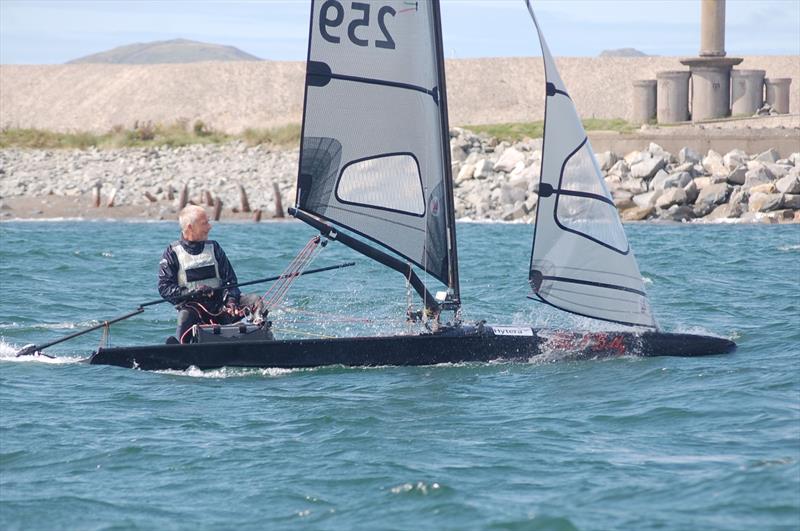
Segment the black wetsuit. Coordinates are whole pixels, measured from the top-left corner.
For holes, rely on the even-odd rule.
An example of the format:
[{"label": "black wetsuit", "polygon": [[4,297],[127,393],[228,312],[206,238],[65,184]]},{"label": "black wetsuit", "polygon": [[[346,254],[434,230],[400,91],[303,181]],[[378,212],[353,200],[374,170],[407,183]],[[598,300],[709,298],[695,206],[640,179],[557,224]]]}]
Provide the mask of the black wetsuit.
[{"label": "black wetsuit", "polygon": [[[232,320],[230,315],[223,311],[225,304],[230,301],[239,304],[241,295],[238,288],[215,291],[211,298],[201,298],[191,301],[175,302],[178,298],[190,292],[188,288],[181,286],[179,282],[179,272],[180,266],[178,258],[173,248],[174,242],[165,250],[159,263],[158,288],[160,295],[165,299],[174,304],[179,312],[176,335],[179,340],[183,337],[185,332],[195,324],[212,323],[226,324]],[[219,279],[220,285],[238,283],[237,277],[225,253],[219,244],[212,240],[193,242],[181,239],[179,243],[186,252],[191,255],[197,255],[201,253],[205,245],[209,244],[213,246],[213,253],[218,266]]]}]

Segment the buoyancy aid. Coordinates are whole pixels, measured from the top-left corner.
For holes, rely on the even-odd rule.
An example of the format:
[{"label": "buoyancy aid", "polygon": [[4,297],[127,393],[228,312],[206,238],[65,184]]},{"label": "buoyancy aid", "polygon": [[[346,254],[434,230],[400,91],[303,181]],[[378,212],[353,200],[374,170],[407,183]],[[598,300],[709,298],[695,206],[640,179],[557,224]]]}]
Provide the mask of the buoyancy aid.
[{"label": "buoyancy aid", "polygon": [[214,251],[214,245],[208,242],[205,243],[201,252],[195,255],[188,253],[183,247],[179,241],[172,243],[171,246],[177,258],[178,266],[177,278],[179,286],[192,290],[202,285],[208,286],[214,288],[219,287],[222,283],[219,270],[220,269]]}]

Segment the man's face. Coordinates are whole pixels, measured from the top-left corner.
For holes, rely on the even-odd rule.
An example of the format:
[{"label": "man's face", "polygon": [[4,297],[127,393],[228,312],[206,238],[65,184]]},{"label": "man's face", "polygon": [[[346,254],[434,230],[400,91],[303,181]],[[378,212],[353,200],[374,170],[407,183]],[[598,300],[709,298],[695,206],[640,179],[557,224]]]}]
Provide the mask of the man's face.
[{"label": "man's face", "polygon": [[187,239],[190,241],[202,241],[206,240],[211,229],[211,225],[206,214],[201,214],[194,223],[191,223],[188,228],[187,235]]}]

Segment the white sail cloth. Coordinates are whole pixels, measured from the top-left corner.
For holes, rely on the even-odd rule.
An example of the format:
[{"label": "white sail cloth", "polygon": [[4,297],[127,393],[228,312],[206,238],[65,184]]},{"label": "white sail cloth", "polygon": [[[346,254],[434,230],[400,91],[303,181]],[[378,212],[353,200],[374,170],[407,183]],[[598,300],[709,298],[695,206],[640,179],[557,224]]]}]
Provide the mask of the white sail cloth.
[{"label": "white sail cloth", "polygon": [[528,0],[525,1],[537,30],[543,54],[546,78],[546,105],[538,204],[529,277],[536,298],[557,308],[580,315],[635,326],[656,327],[638,266],[611,198],[576,110],[561,79]]}]

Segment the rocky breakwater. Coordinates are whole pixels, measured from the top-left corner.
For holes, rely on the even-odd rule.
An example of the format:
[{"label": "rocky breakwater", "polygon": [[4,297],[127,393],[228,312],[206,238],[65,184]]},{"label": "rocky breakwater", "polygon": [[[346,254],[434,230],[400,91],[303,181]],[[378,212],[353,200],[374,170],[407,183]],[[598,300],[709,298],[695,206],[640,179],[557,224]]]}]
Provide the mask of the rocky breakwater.
[{"label": "rocky breakwater", "polygon": [[[736,219],[746,222],[800,221],[800,153],[794,153],[783,159],[774,148],[758,154],[749,155],[741,150],[733,150],[723,155],[710,150],[705,156],[683,147],[675,156],[652,142],[647,150],[631,152],[623,156],[607,151],[596,155],[598,164],[604,176],[606,185],[623,219],[627,221],[654,220],[678,221]],[[541,160],[541,140],[526,140],[511,144],[456,128],[451,133],[451,155],[455,180],[456,211],[458,217],[530,222],[534,219],[538,198],[536,194]]]},{"label": "rocky breakwater", "polygon": [[[187,201],[206,206],[220,214],[221,219],[260,219],[282,214],[293,200],[298,160],[298,149],[276,149],[237,142],[221,145],[73,150],[27,150],[11,148],[0,150],[0,218],[116,217],[125,218],[174,219],[181,204]],[[620,155],[610,152],[597,153],[597,161],[614,201],[624,221],[659,220],[677,221],[730,219],[755,222],[800,221],[800,152],[782,158],[774,149],[751,155],[735,149],[723,155],[710,150],[704,156],[684,147],[675,155],[652,143],[647,150]],[[541,155],[541,138],[510,143],[455,127],[451,132],[451,158],[453,167],[456,214],[459,219],[531,222],[535,219]]]}]

